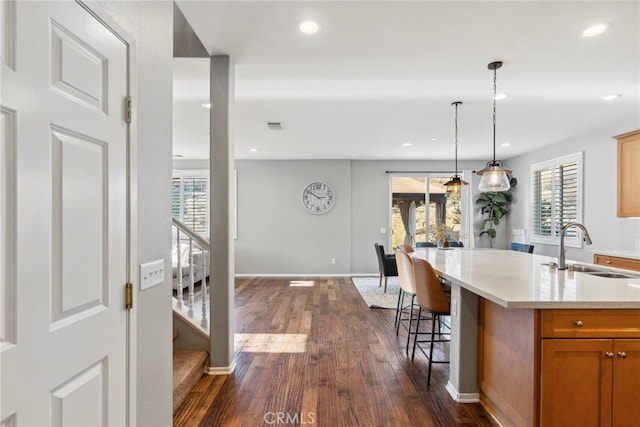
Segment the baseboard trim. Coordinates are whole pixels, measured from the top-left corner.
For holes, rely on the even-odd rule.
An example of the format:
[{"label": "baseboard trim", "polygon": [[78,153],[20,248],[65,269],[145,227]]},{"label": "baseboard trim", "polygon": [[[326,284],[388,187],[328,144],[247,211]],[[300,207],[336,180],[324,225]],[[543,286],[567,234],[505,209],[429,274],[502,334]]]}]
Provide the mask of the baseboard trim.
[{"label": "baseboard trim", "polygon": [[[297,274],[269,273],[265,274],[259,273],[246,274],[242,273],[238,273],[234,276],[238,278],[257,277],[290,277],[294,278],[305,277],[346,277],[359,276],[358,274],[346,273],[325,274],[315,273],[295,273]],[[365,276],[374,276],[376,275],[370,274],[362,274]]]},{"label": "baseboard trim", "polygon": [[460,403],[476,403],[480,401],[480,393],[459,393],[451,382],[447,382],[446,389],[455,402]]},{"label": "baseboard trim", "polygon": [[232,362],[231,366],[227,367],[209,367],[205,368],[205,373],[209,375],[229,375],[233,373],[236,367],[236,363],[235,358]]}]

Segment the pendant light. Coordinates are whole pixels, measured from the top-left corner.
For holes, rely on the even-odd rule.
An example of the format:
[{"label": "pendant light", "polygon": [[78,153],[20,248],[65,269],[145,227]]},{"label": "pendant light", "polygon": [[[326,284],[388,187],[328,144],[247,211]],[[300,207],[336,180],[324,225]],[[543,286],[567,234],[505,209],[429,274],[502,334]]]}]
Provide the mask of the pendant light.
[{"label": "pendant light", "polygon": [[456,101],[451,104],[455,107],[455,141],[454,145],[455,149],[455,168],[454,175],[443,185],[446,186],[446,197],[455,197],[459,195],[461,190],[462,186],[468,185],[468,182],[462,180],[458,173],[457,155],[458,147],[458,107],[463,103],[459,101]]},{"label": "pendant light", "polygon": [[496,161],[495,157],[496,147],[496,93],[497,69],[501,67],[503,63],[500,61],[489,63],[487,68],[494,71],[493,90],[493,160],[487,163],[485,168],[476,173],[482,176],[479,185],[479,190],[485,192],[497,192],[509,190],[510,186],[508,175],[511,171],[502,167],[502,162]]}]

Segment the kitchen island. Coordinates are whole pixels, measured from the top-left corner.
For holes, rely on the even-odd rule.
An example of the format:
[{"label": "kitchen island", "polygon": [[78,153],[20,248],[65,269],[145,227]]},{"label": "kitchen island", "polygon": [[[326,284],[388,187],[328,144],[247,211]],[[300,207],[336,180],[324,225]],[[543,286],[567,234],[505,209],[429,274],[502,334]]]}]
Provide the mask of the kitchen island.
[{"label": "kitchen island", "polygon": [[[480,401],[503,426],[634,425],[640,417],[640,405],[635,404],[640,398],[640,277],[602,277],[584,272],[556,270],[547,265],[556,258],[511,251],[488,249],[417,249],[413,256],[427,259],[441,275],[452,282],[450,373],[447,389],[455,400],[461,402]],[[608,269],[620,273],[624,270]],[[603,267],[581,263],[585,266]]]}]

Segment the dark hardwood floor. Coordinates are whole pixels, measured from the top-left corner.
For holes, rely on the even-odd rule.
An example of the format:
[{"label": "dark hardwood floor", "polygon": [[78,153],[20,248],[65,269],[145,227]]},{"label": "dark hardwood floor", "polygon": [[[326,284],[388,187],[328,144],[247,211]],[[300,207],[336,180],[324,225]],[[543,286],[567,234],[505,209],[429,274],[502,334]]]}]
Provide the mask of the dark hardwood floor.
[{"label": "dark hardwood floor", "polygon": [[448,365],[437,364],[432,367],[431,388],[426,383],[427,359],[418,351],[413,363],[405,353],[406,332],[402,330],[398,338],[393,327],[395,310],[368,308],[349,278],[301,278],[295,280],[308,281],[314,286],[290,286],[292,278],[249,278],[236,280],[236,371],[230,376],[204,376],[194,388],[183,405],[174,415],[174,426],[281,426],[285,425],[348,426],[496,426],[480,404],[456,404],[444,389],[448,378]]}]

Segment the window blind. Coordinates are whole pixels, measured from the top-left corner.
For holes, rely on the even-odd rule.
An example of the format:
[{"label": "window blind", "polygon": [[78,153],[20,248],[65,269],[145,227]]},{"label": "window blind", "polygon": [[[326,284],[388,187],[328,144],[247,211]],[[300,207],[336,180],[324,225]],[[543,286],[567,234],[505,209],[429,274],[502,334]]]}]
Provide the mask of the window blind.
[{"label": "window blind", "polygon": [[181,176],[172,178],[172,212],[173,216],[181,221],[195,232],[204,233],[208,233],[208,200],[207,177],[199,176]]},{"label": "window blind", "polygon": [[[531,204],[532,208],[531,219],[532,241],[547,243],[554,243],[559,241],[560,234],[563,226],[571,222],[581,222],[581,163],[582,153],[573,155],[537,164],[531,166],[531,191],[532,199]],[[567,231],[565,241],[568,246],[580,246],[578,229],[572,228]]]}]

